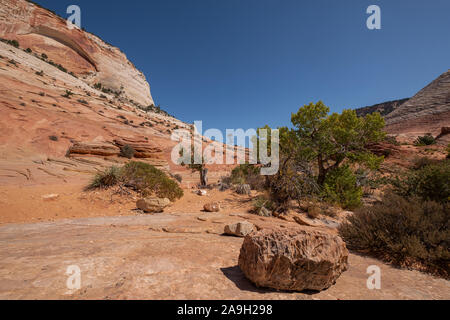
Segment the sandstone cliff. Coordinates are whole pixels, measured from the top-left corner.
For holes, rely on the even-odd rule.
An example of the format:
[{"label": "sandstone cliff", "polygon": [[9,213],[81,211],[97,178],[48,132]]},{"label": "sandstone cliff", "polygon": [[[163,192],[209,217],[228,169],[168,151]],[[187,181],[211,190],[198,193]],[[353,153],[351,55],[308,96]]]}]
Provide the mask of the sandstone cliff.
[{"label": "sandstone cliff", "polygon": [[102,83],[103,87],[115,92],[123,91],[123,96],[140,104],[146,106],[153,104],[150,88],[144,75],[138,70],[133,65],[119,49],[106,43],[94,35],[79,29],[68,29],[65,20],[51,12],[25,0],[0,0],[0,37],[10,40],[18,40],[22,48],[29,48],[34,52],[40,54],[44,53],[48,56],[48,60],[61,65],[88,84]]},{"label": "sandstone cliff", "polygon": [[378,112],[384,117],[388,115],[397,109],[401,105],[409,100],[407,97],[406,99],[396,100],[382,103],[362,108],[356,110],[358,115],[358,116],[363,117],[369,114],[374,114],[372,113]]},{"label": "sandstone cliff", "polygon": [[418,133],[416,134],[430,133],[438,135],[443,127],[450,127],[450,70],[443,74],[419,92],[412,98],[400,106],[386,117],[386,121],[391,132],[396,133]]},{"label": "sandstone cliff", "polygon": [[387,126],[387,132],[394,134],[401,134],[406,136],[415,137],[429,133],[435,136],[441,135],[443,128],[450,127],[450,70],[449,70],[436,79],[410,99],[397,100],[359,109],[356,111],[360,117],[370,113],[379,112],[385,117]]}]

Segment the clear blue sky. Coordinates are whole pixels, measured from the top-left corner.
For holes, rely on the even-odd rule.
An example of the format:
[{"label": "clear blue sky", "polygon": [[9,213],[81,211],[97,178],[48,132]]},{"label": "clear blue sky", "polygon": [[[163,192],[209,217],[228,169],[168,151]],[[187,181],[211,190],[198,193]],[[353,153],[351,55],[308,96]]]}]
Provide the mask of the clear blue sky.
[{"label": "clear blue sky", "polygon": [[[450,0],[369,0],[317,0],[313,1],[289,0],[132,0],[125,1],[86,0],[35,0],[65,18],[67,5],[76,4],[82,8],[82,27],[123,50],[128,57],[146,76],[150,83],[155,102],[183,121],[204,120],[204,128],[255,128],[268,124],[275,127],[289,124],[290,114],[308,102],[322,100],[334,111],[365,106],[411,96],[450,67]],[[382,12],[382,30],[372,31],[366,28],[366,8],[372,4],[380,5]]]}]

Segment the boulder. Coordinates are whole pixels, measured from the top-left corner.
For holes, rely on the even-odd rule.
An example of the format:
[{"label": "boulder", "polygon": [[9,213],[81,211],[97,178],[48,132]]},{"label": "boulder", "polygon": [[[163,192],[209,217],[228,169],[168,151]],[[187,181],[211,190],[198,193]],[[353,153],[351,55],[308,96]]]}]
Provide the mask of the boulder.
[{"label": "boulder", "polygon": [[163,212],[165,208],[171,204],[170,200],[166,198],[163,199],[155,197],[150,197],[152,198],[146,198],[138,200],[136,204],[137,208],[147,213],[159,213]]},{"label": "boulder", "polygon": [[263,229],[247,236],[240,251],[239,265],[245,276],[257,286],[289,291],[299,291],[310,290],[319,291],[327,289],[333,285],[343,272],[347,270],[348,262],[348,251],[342,239],[338,236],[314,230],[292,229]]},{"label": "boulder", "polygon": [[251,223],[244,221],[245,222],[240,222],[233,224],[232,224],[225,226],[224,233],[227,235],[235,236],[240,237],[245,237],[250,234],[255,230],[255,226]]},{"label": "boulder", "polygon": [[209,203],[204,205],[204,211],[209,212],[219,212],[221,209],[220,204],[215,202],[211,203]]}]

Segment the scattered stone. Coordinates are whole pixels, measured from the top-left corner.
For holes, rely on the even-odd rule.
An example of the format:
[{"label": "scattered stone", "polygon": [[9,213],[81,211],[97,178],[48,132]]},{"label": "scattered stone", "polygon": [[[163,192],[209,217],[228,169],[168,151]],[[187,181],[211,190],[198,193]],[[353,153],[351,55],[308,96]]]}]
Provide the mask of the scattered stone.
[{"label": "scattered stone", "polygon": [[236,189],[236,193],[242,195],[251,195],[251,189],[250,185],[246,184],[241,184],[243,185],[238,185]]},{"label": "scattered stone", "polygon": [[159,213],[163,212],[165,208],[171,204],[170,200],[166,198],[163,199],[155,197],[150,197],[152,198],[147,198],[138,200],[136,204],[137,208],[147,213]]},{"label": "scattered stone", "polygon": [[315,219],[311,219],[306,216],[300,215],[294,215],[293,217],[294,221],[298,223],[299,225],[313,227],[322,227],[326,225],[320,221],[322,220]]},{"label": "scattered stone", "polygon": [[208,221],[209,220],[205,217],[197,217],[197,220],[204,222]]},{"label": "scattered stone", "polygon": [[51,201],[56,200],[60,197],[59,196],[58,194],[48,194],[50,195],[46,195],[42,196],[42,199],[45,201]]},{"label": "scattered stone", "polygon": [[196,193],[197,195],[202,196],[206,196],[207,195],[207,191],[205,190],[198,190]]},{"label": "scattered stone", "polygon": [[239,265],[245,276],[257,286],[289,291],[300,291],[309,290],[320,291],[330,288],[347,268],[348,264],[348,251],[342,239],[338,236],[322,232],[297,229],[265,229],[248,235],[245,239],[239,256]]},{"label": "scattered stone", "polygon": [[209,212],[219,212],[221,209],[220,204],[216,202],[212,202],[214,203],[209,203],[204,205],[204,211]]},{"label": "scattered stone", "polygon": [[245,222],[240,222],[233,224],[232,224],[225,226],[224,233],[227,235],[235,236],[240,237],[245,237],[250,234],[255,230],[255,226],[251,223],[244,221]]}]

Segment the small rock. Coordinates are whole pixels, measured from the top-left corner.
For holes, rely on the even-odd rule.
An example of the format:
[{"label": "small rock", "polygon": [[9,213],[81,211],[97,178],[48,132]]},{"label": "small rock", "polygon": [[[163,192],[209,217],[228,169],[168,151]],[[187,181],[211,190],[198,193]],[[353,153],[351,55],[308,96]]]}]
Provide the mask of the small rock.
[{"label": "small rock", "polygon": [[215,202],[213,203],[209,203],[204,205],[204,211],[209,212],[219,212],[221,209],[220,204]]},{"label": "small rock", "polygon": [[224,233],[227,235],[235,236],[240,237],[245,237],[250,234],[255,230],[255,226],[251,223],[244,221],[245,222],[240,222],[233,224],[232,224],[225,226]]},{"label": "small rock", "polygon": [[50,195],[46,195],[42,196],[42,199],[45,201],[51,201],[55,200],[59,198],[59,195],[57,194],[48,194]]},{"label": "small rock", "polygon": [[150,197],[152,198],[147,198],[138,200],[136,204],[137,208],[147,213],[159,213],[163,212],[165,208],[171,204],[170,200],[166,198],[163,199],[155,197]]},{"label": "small rock", "polygon": [[314,219],[314,220],[309,218],[305,216],[298,215],[294,215],[293,217],[294,221],[303,226],[316,227],[321,227],[326,226],[320,220]]},{"label": "small rock", "polygon": [[199,190],[195,193],[197,193],[197,195],[202,196],[206,196],[207,195],[207,191],[205,190]]}]

